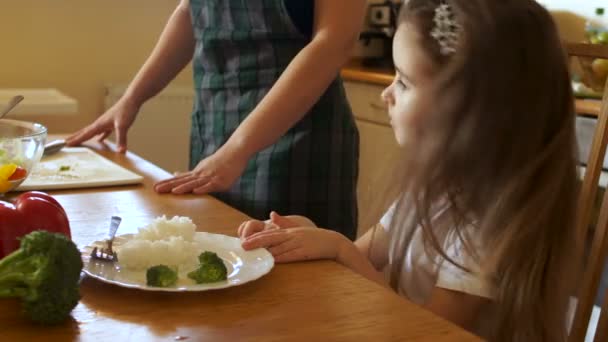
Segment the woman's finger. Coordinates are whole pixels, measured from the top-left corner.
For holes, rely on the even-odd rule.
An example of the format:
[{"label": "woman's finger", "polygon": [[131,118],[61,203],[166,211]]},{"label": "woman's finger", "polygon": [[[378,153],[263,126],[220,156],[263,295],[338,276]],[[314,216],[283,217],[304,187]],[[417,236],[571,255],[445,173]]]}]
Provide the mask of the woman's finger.
[{"label": "woman's finger", "polygon": [[215,181],[214,183],[213,179],[212,179],[207,182],[207,183],[192,190],[192,194],[193,193],[197,195],[204,195],[210,193],[216,192],[220,190],[219,187]]},{"label": "woman's finger", "polygon": [[175,177],[164,180],[159,182],[154,185],[154,190],[158,192],[163,193],[169,192],[176,186],[193,180],[197,178],[194,174],[189,173]]},{"label": "woman's finger", "polygon": [[177,180],[183,179],[185,178],[189,178],[193,179],[197,177],[194,173],[190,172],[185,172],[171,178],[165,179],[155,184],[159,185],[163,185],[174,182]]},{"label": "woman's finger", "polygon": [[108,131],[103,132],[97,139],[98,142],[104,142],[105,140],[112,132],[108,130]]},{"label": "woman's finger", "polygon": [[107,131],[111,131],[111,129],[108,129],[97,123],[94,123],[89,126],[85,127],[66,139],[66,144],[69,146],[77,146],[99,134],[103,133]]},{"label": "woman's finger", "polygon": [[128,139],[127,135],[128,127],[122,126],[117,124],[115,125],[116,137],[116,142],[119,153],[126,153],[127,149],[127,139]]},{"label": "woman's finger", "polygon": [[199,177],[186,181],[180,181],[173,185],[173,189],[170,191],[175,194],[180,194],[191,193],[194,189],[202,187],[206,185],[210,181],[210,177]]}]

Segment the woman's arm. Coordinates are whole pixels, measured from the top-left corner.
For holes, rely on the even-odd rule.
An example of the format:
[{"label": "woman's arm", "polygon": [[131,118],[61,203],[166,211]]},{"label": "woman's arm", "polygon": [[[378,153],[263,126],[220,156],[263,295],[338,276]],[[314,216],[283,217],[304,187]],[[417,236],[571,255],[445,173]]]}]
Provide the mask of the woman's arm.
[{"label": "woman's arm", "polygon": [[192,57],[194,49],[194,40],[190,17],[188,0],[182,0],[168,21],[153,51],[132,81],[121,99],[107,111],[91,124],[75,133],[65,140],[71,146],[77,145],[96,136],[101,135],[100,140],[104,140],[112,131],[116,131],[118,150],[125,153],[127,149],[127,131],[135,120],[138,110],[144,102],[158,93],[188,64]]},{"label": "woman's arm", "polygon": [[244,171],[248,160],[256,153],[274,143],[302,118],[318,100],[338,74],[340,68],[349,58],[357,40],[363,23],[367,0],[315,0],[315,27],[312,40],[292,61],[265,97],[239,126],[226,143],[212,155],[202,160],[191,172],[159,182],[154,187],[155,191],[162,193],[171,192],[175,194],[193,193],[200,194],[227,191]]},{"label": "woman's arm", "polygon": [[269,92],[231,137],[225,147],[247,158],[275,142],[308,112],[339,73],[340,68],[349,60],[356,43],[365,18],[366,0],[315,0],[315,22],[312,40],[293,60]]},{"label": "woman's arm", "polygon": [[159,93],[192,59],[195,44],[191,22],[189,4],[189,0],[181,0],[175,11],[174,11],[162,33],[157,44],[151,54],[130,84],[125,94],[130,100],[140,105],[150,98]]}]

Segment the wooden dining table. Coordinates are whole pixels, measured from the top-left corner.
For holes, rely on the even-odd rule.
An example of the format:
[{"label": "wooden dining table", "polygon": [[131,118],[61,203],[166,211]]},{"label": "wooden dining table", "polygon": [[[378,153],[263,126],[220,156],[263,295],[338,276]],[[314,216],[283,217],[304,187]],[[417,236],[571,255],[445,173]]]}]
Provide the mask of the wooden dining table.
[{"label": "wooden dining table", "polygon": [[[80,285],[81,299],[68,322],[52,327],[33,325],[22,316],[18,300],[0,299],[0,341],[89,341],[93,342],[144,341],[434,341],[477,341],[477,337],[399,296],[390,290],[368,280],[333,261],[313,261],[276,265],[270,273],[254,282],[222,290],[182,293],[150,292],[120,287],[85,277]],[[235,236],[237,227],[247,216],[209,196],[182,195],[158,195],[152,189],[154,182],[170,177],[169,173],[132,153],[124,155],[115,153],[112,146],[98,143],[89,143],[89,147],[108,159],[143,176],[145,181],[140,185],[55,191],[50,192],[64,207],[69,217],[73,239],[80,248],[105,237],[111,215],[123,217],[120,233],[132,233],[159,215],[191,217],[199,230]]]}]

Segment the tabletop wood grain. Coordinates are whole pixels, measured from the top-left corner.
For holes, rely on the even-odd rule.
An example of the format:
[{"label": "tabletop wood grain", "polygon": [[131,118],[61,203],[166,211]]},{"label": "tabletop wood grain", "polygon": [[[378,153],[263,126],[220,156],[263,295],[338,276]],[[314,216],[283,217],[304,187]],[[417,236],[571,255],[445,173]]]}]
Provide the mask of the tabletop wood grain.
[{"label": "tabletop wood grain", "polygon": [[[195,293],[164,293],[146,292],[118,287],[87,278],[82,282],[81,291],[82,298],[68,323],[54,327],[42,327],[31,324],[20,315],[18,302],[14,300],[0,300],[0,341],[172,341],[176,340],[197,341],[364,341],[465,341],[478,339],[463,330],[332,261],[317,261],[277,266],[266,276],[254,282],[224,290]],[[111,214],[123,217],[120,233],[134,232],[159,214],[190,216],[201,230],[235,236],[236,228],[247,216],[210,197],[158,195],[150,188],[154,182],[169,177],[168,173],[133,154],[122,155],[113,153],[109,148],[96,143],[88,145],[107,158],[144,176],[146,181],[141,185],[92,189],[70,190],[51,192],[64,207],[70,219],[74,241],[81,247],[104,237]]]}]

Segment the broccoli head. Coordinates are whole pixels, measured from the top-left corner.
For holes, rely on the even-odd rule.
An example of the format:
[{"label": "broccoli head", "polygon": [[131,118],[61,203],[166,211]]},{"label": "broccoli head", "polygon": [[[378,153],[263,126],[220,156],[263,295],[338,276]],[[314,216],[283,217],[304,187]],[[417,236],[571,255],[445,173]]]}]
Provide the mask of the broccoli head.
[{"label": "broccoli head", "polygon": [[216,253],[208,251],[204,251],[206,252],[201,253],[198,258],[200,264],[214,263],[218,263],[223,264],[222,260]]},{"label": "broccoli head", "polygon": [[196,282],[197,284],[210,283],[222,281],[227,279],[227,269],[222,259],[218,257],[216,253],[210,252],[203,252],[199,257],[200,264],[198,268],[188,274],[188,277]]},{"label": "broccoli head", "polygon": [[148,269],[146,273],[147,285],[157,287],[169,287],[175,285],[177,281],[178,277],[177,272],[173,269],[165,265],[158,265],[152,267]]},{"label": "broccoli head", "polygon": [[0,297],[16,297],[21,299],[24,314],[34,322],[49,325],[63,323],[69,316],[71,311],[77,304],[80,298],[79,291],[80,274],[83,266],[80,252],[73,242],[63,235],[42,231],[35,231],[21,238],[20,248],[0,261]]}]

